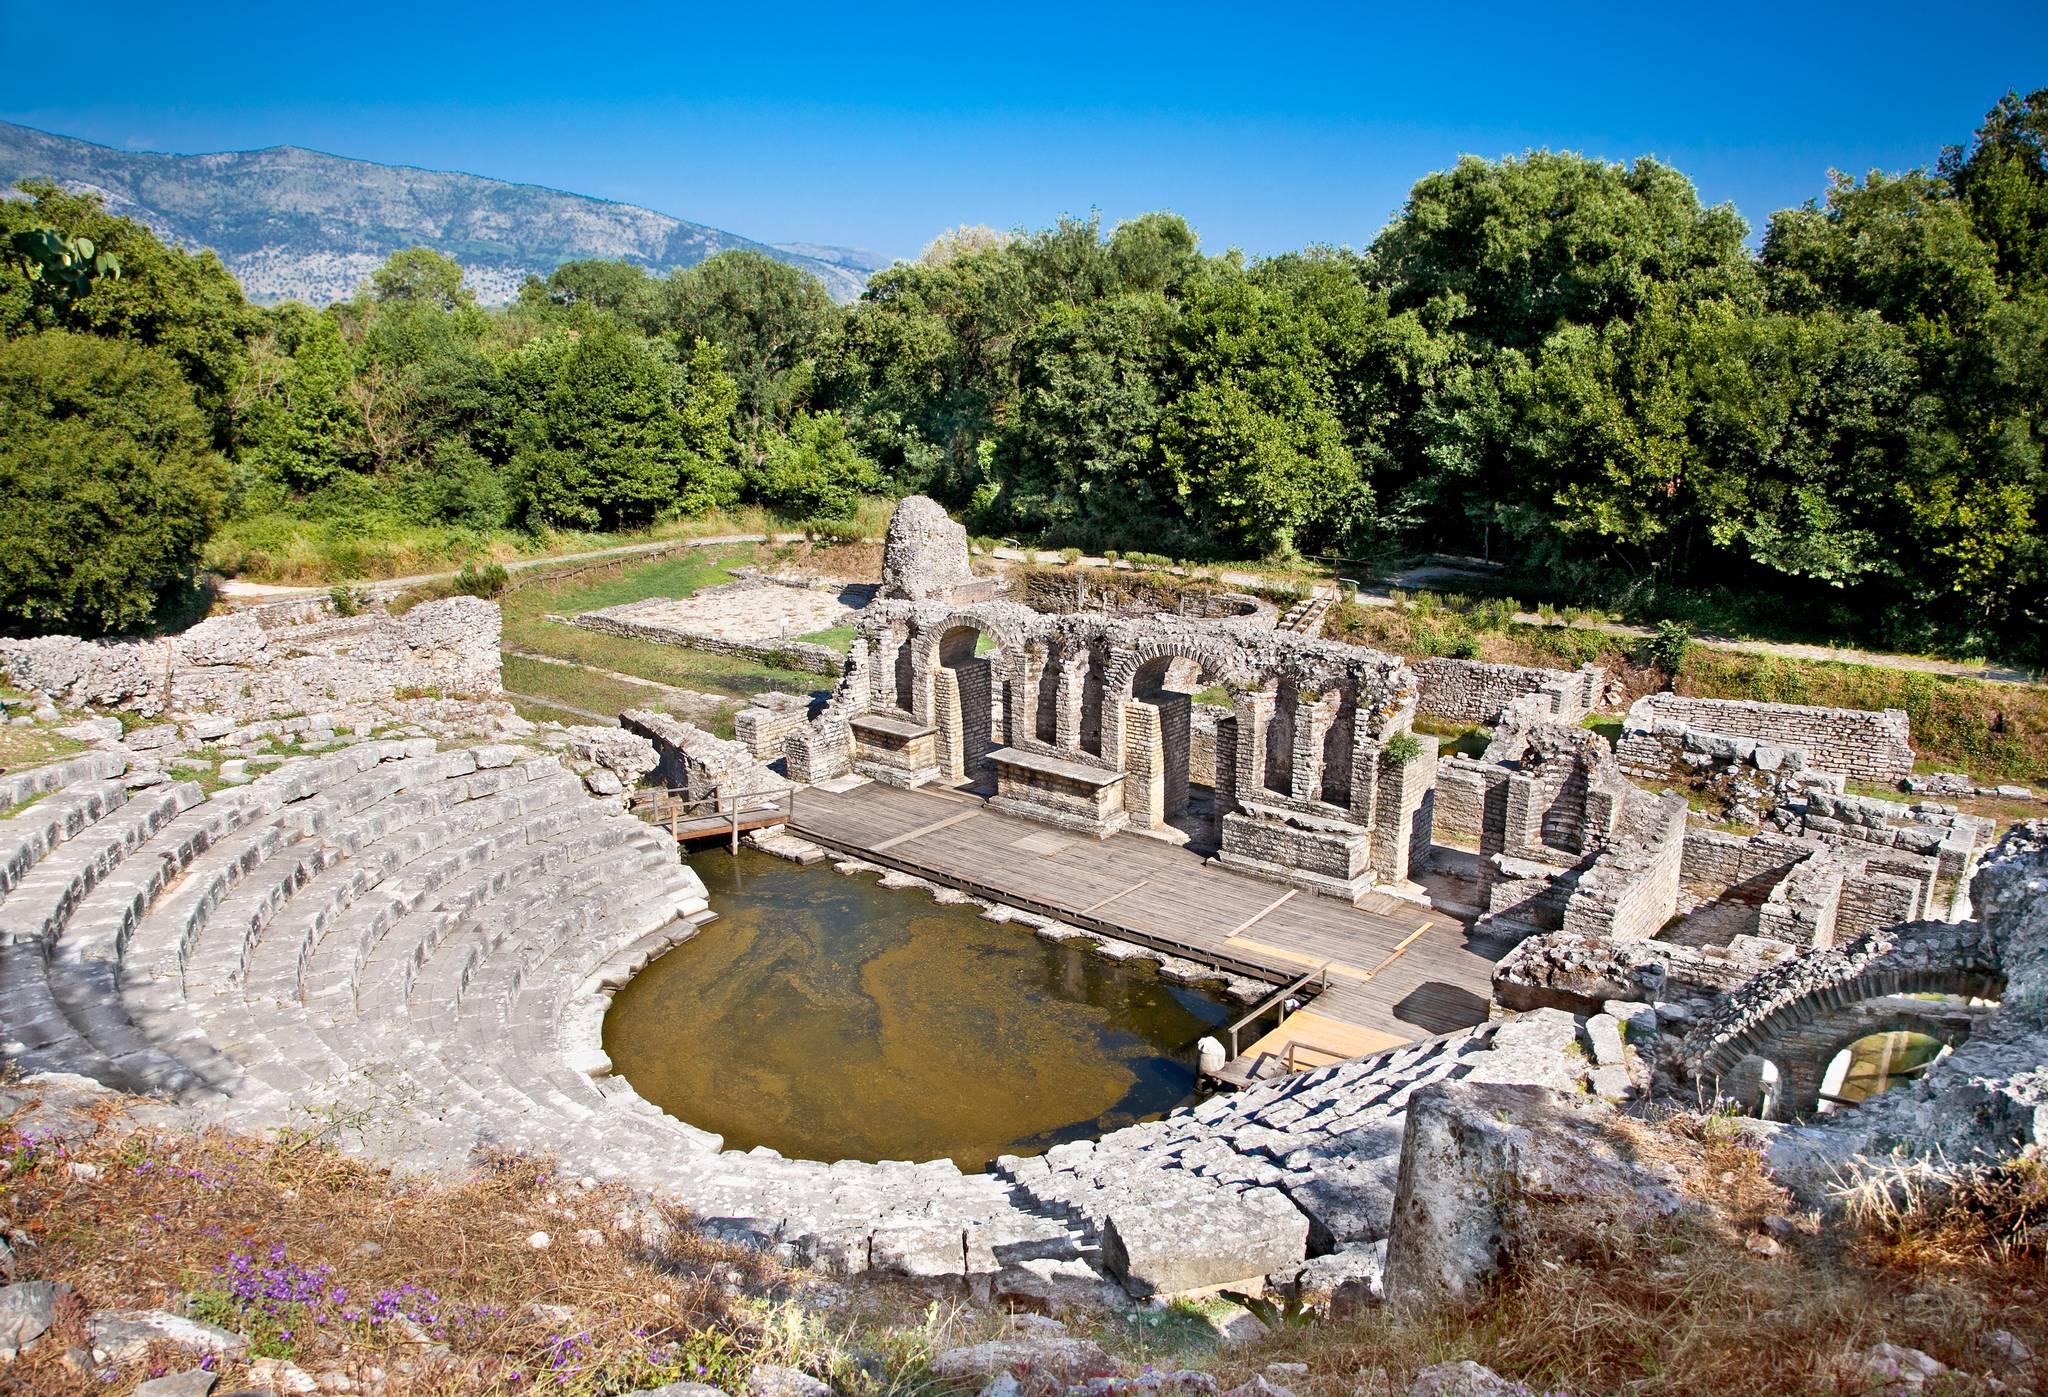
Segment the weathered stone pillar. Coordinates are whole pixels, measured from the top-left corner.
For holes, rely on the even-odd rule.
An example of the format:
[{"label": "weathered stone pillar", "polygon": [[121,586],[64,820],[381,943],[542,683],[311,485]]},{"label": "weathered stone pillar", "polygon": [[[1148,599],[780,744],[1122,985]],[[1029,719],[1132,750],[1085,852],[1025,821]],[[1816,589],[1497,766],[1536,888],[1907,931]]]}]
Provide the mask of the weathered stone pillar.
[{"label": "weathered stone pillar", "polygon": [[1078,751],[1082,747],[1085,700],[1090,656],[1084,648],[1077,653],[1061,655],[1057,697],[1057,726],[1056,745],[1063,750]]},{"label": "weathered stone pillar", "polygon": [[1217,719],[1215,734],[1214,804],[1218,818],[1237,811],[1238,753],[1240,744],[1238,738],[1239,718],[1234,714]]},{"label": "weathered stone pillar", "polygon": [[1292,738],[1290,793],[1299,798],[1313,800],[1321,798],[1324,769],[1324,744],[1330,727],[1336,716],[1340,695],[1333,693],[1319,696],[1311,702],[1305,695],[1297,695]]},{"label": "weathered stone pillar", "polygon": [[1044,672],[1048,663],[1048,653],[1042,646],[1032,646],[1022,651],[1017,660],[1015,677],[1009,699],[1006,703],[1006,726],[1010,746],[1039,740],[1040,710]]},{"label": "weathered stone pillar", "polygon": [[1267,738],[1277,700],[1277,691],[1270,687],[1246,692],[1238,698],[1236,709],[1236,788],[1233,794],[1236,800],[1256,799],[1266,786],[1266,760]]},{"label": "weathered stone pillar", "polygon": [[1155,829],[1165,825],[1166,811],[1165,756],[1159,709],[1143,701],[1132,699],[1121,705],[1126,746],[1124,769],[1127,775],[1123,785],[1124,807],[1134,828]]},{"label": "weathered stone pillar", "polygon": [[937,731],[939,762],[942,771],[948,779],[957,782],[965,779],[970,769],[965,759],[965,748],[968,736],[964,729],[962,697],[958,671],[941,666],[936,668],[933,677],[932,723]]},{"label": "weathered stone pillar", "polygon": [[1431,842],[1432,795],[1439,745],[1436,738],[1414,733],[1419,750],[1415,757],[1405,762],[1395,760],[1382,749],[1379,754],[1377,812],[1371,828],[1370,868],[1376,877],[1387,882],[1404,882],[1416,876],[1428,859]]}]

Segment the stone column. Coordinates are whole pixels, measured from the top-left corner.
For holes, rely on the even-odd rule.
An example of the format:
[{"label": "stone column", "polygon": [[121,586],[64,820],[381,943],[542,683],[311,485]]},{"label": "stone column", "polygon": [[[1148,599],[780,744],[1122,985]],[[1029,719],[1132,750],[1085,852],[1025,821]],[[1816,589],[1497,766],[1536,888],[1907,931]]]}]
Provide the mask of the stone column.
[{"label": "stone column", "polygon": [[1311,703],[1298,695],[1295,708],[1291,761],[1291,793],[1300,800],[1320,800],[1324,768],[1324,742],[1335,716],[1339,696],[1335,693],[1320,696]]},{"label": "stone column", "polygon": [[1018,656],[1015,675],[1006,708],[1007,738],[1011,745],[1027,744],[1038,740],[1039,709],[1044,670],[1048,662],[1047,651],[1041,647],[1027,647]]},{"label": "stone column", "polygon": [[[1404,882],[1414,877],[1427,861],[1431,842],[1432,796],[1439,744],[1436,738],[1415,733],[1420,750],[1413,759],[1399,763],[1386,755],[1383,748],[1379,754],[1377,810],[1371,829],[1370,868],[1377,878],[1387,882]],[[1354,771],[1354,786],[1359,782],[1361,773]]]},{"label": "stone column", "polygon": [[1271,687],[1247,692],[1239,697],[1236,708],[1236,766],[1235,800],[1256,799],[1265,788],[1267,736],[1277,701],[1277,692]]},{"label": "stone column", "polygon": [[1133,828],[1155,829],[1164,825],[1166,813],[1164,770],[1164,753],[1159,710],[1148,703],[1134,699],[1121,704],[1126,740],[1125,780],[1123,785],[1124,805]]},{"label": "stone column", "polygon": [[1082,744],[1084,700],[1089,666],[1089,654],[1084,648],[1079,653],[1061,656],[1057,698],[1057,730],[1056,745],[1064,751],[1080,751]]},{"label": "stone column", "polygon": [[1234,714],[1217,719],[1215,738],[1214,804],[1218,819],[1238,810],[1237,792],[1239,739],[1239,718]]},{"label": "stone column", "polygon": [[936,668],[933,677],[932,722],[937,731],[937,743],[941,770],[950,781],[964,781],[969,771],[964,750],[968,739],[964,729],[962,700],[958,672],[941,666]]}]

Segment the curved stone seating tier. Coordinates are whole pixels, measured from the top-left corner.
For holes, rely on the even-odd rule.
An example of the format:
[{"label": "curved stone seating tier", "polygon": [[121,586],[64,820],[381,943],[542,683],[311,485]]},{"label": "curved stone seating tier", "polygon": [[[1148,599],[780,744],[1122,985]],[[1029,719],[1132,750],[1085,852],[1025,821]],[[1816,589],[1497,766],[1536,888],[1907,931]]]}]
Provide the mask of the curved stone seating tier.
[{"label": "curved stone seating tier", "polygon": [[1013,1267],[1091,1286],[1105,1263],[1139,1292],[1176,1280],[1235,1281],[1216,1236],[1251,1238],[1236,1259],[1300,1260],[1312,1217],[1324,1245],[1347,1245],[1372,1233],[1371,1207],[1398,1142],[1398,1111],[1418,1084],[1467,1071],[1493,1028],[1293,1080],[976,1176],[945,1162],[817,1162],[722,1149],[721,1138],[671,1118],[611,1073],[601,1033],[611,994],[650,959],[690,938],[713,914],[670,837],[587,795],[555,759],[504,746],[441,751],[424,741],[369,741],[287,765],[206,799],[193,782],[127,792],[101,761],[42,778],[42,799],[0,822],[0,1041],[23,1070],[73,1070],[120,1087],[177,1098],[201,1117],[248,1129],[295,1128],[409,1168],[461,1168],[480,1146],[551,1154],[568,1172],[627,1182],[680,1200],[707,1227],[834,1268],[927,1276],[990,1275]]}]

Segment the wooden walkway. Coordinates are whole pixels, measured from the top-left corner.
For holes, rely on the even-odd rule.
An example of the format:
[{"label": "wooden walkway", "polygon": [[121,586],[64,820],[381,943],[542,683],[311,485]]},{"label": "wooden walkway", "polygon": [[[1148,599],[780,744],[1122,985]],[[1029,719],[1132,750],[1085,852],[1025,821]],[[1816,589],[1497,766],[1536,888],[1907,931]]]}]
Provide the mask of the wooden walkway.
[{"label": "wooden walkway", "polygon": [[1298,1035],[1317,1044],[1309,1029],[1319,1020],[1321,1043],[1348,1056],[1475,1024],[1485,1019],[1493,964],[1510,944],[1482,942],[1454,917],[1391,896],[1371,894],[1361,907],[1224,869],[1167,842],[1125,832],[1100,840],[991,810],[979,796],[929,788],[910,791],[871,782],[839,794],[811,788],[796,793],[790,831],[832,849],[1075,925],[1282,986],[1328,961],[1329,989],[1315,998]]}]

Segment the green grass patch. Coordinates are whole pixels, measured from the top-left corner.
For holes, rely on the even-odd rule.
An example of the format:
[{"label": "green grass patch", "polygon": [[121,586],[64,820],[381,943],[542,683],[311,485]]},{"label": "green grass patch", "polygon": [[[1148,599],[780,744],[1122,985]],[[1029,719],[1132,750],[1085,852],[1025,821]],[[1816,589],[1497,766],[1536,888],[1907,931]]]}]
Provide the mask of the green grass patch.
[{"label": "green grass patch", "polygon": [[[814,632],[795,638],[801,641],[829,647],[844,654],[848,651],[857,634],[856,628],[850,625],[839,625]],[[980,643],[987,643],[985,635],[977,646],[977,654],[981,654]]]},{"label": "green grass patch", "polygon": [[11,773],[43,765],[86,749],[84,744],[64,736],[52,729],[39,726],[24,726],[0,725],[0,772]]}]

